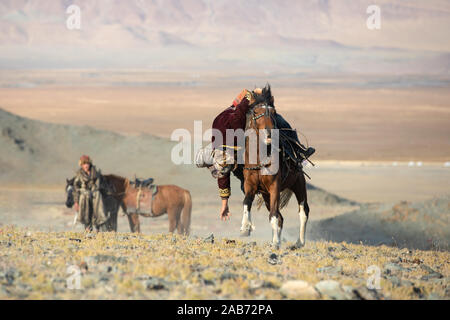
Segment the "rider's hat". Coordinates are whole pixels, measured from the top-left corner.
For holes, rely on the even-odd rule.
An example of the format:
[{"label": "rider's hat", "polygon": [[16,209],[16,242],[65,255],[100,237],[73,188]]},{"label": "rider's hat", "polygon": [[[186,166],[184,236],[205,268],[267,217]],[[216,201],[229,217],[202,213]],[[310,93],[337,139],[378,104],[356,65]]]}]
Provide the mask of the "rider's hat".
[{"label": "rider's hat", "polygon": [[88,163],[92,165],[92,161],[90,157],[87,155],[82,155],[79,160],[79,166],[81,166],[86,163]]}]

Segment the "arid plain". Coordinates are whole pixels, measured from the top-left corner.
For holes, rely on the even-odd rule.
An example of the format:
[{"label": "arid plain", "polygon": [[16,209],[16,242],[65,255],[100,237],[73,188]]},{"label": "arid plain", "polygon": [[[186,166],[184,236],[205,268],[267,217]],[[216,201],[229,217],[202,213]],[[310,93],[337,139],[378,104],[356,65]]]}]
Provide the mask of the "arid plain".
[{"label": "arid plain", "polygon": [[[236,81],[214,75],[159,74],[136,72],[101,72],[87,71],[2,71],[0,97],[3,154],[1,160],[0,224],[5,229],[4,241],[11,243],[24,236],[24,231],[11,229],[10,224],[32,231],[32,237],[42,237],[41,231],[82,232],[82,226],[72,227],[73,211],[64,207],[64,184],[76,168],[78,153],[89,153],[103,172],[127,176],[154,177],[157,184],[175,183],[190,190],[193,198],[192,235],[197,243],[212,233],[219,239],[238,239],[243,199],[237,181],[233,181],[231,204],[232,217],[230,222],[221,222],[218,217],[219,201],[216,184],[207,171],[191,165],[175,166],[170,160],[171,134],[175,129],[184,128],[193,132],[194,122],[201,119],[204,131],[209,128],[215,116],[228,106],[241,89],[271,83],[278,111],[299,131],[301,140],[315,147],[317,152],[312,159],[316,166],[306,165],[305,170],[312,178],[309,192],[311,212],[307,235],[311,250],[324,246],[324,260],[315,264],[310,281],[325,279],[320,270],[329,266],[328,255],[342,244],[356,246],[351,250],[372,250],[375,257],[381,256],[385,246],[411,249],[418,258],[437,255],[425,262],[441,275],[435,282],[411,281],[401,277],[384,276],[383,298],[448,298],[448,242],[450,170],[447,163],[450,159],[450,91],[447,87],[419,88],[390,88],[346,86],[338,85],[338,79],[327,79],[308,86],[267,76],[257,76],[246,80],[236,74]],[[45,279],[35,285],[22,284],[25,289],[10,291],[6,285],[5,297],[57,297],[59,292],[53,284],[47,288]],[[297,237],[299,224],[294,200],[284,211],[283,251]],[[255,232],[249,240],[264,244],[271,238],[266,209],[254,213]],[[167,233],[167,217],[141,219],[143,234]],[[246,293],[238,293],[224,287],[222,279],[216,281],[223,286],[214,293],[217,298],[248,297],[254,296],[246,281],[242,285]],[[279,291],[284,281],[293,277],[283,276],[283,280],[272,282],[270,291],[261,291],[259,298],[268,298],[272,289],[278,298],[289,296]],[[131,279],[131,287],[121,282],[108,293],[113,296],[120,291],[124,298],[137,280]],[[129,232],[127,219],[119,214],[119,232]],[[88,284],[91,297],[105,296],[95,284]],[[139,286],[140,298],[152,298],[154,291]],[[365,282],[364,278],[349,271],[347,276],[359,279],[358,286]],[[184,296],[202,298],[209,289],[199,295],[189,293]],[[61,233],[50,233],[51,237],[66,237]],[[332,276],[340,281],[345,278],[339,273]],[[182,293],[169,290],[172,298]],[[73,236],[88,241],[83,236],[75,232]],[[160,274],[167,281],[167,270]],[[401,253],[391,251],[392,257]],[[290,251],[284,251],[277,260]]]}]

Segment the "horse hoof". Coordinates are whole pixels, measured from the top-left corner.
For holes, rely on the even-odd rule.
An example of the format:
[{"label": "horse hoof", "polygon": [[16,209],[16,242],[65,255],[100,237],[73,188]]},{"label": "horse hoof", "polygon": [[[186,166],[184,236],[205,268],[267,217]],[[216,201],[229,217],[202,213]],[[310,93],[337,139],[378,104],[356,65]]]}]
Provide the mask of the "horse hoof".
[{"label": "horse hoof", "polygon": [[291,247],[294,249],[299,249],[303,247],[304,247],[305,244],[300,242],[298,239],[296,243],[294,243],[296,244]]}]

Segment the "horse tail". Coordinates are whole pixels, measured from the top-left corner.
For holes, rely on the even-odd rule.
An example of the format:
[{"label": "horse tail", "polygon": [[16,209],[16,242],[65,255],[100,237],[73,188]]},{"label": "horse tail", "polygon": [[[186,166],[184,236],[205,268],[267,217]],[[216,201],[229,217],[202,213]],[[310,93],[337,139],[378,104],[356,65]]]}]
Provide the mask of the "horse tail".
[{"label": "horse tail", "polygon": [[181,215],[180,221],[182,234],[187,235],[189,235],[190,229],[191,217],[192,205],[192,201],[190,192],[186,189],[184,192],[184,204]]},{"label": "horse tail", "polygon": [[[293,192],[289,189],[284,189],[280,194],[279,208],[280,210],[287,206],[293,194]],[[261,208],[264,203],[264,200],[260,193],[256,195],[258,196],[256,201],[257,209],[258,210]]]}]

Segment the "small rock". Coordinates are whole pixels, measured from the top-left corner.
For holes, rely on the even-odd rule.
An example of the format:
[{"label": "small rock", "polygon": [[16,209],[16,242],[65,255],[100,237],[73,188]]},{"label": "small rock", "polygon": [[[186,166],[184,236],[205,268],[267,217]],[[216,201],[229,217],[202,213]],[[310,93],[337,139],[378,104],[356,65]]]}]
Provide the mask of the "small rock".
[{"label": "small rock", "polygon": [[251,280],[249,284],[249,288],[252,290],[254,290],[262,288],[276,288],[276,287],[273,283],[265,281],[266,280],[257,279],[253,279],[255,280]]},{"label": "small rock", "polygon": [[125,257],[119,256],[121,257],[116,257],[116,256],[100,254],[92,257],[93,261],[98,264],[99,263],[105,262],[122,263],[127,263],[127,259]]},{"label": "small rock", "polygon": [[53,278],[51,282],[53,288],[55,292],[58,292],[65,291],[67,287],[67,280],[62,278]]},{"label": "small rock", "polygon": [[423,298],[423,290],[421,288],[417,287],[414,286],[412,289],[413,293],[417,294],[420,297],[418,298]]},{"label": "small rock", "polygon": [[311,285],[307,282],[302,280],[291,280],[293,281],[288,281],[284,283],[280,289],[281,294],[286,297],[290,299],[316,299],[320,298],[319,292]]},{"label": "small rock", "polygon": [[253,241],[251,242],[250,242],[246,245],[252,247],[253,247],[257,245],[257,242]]},{"label": "small rock", "polygon": [[402,255],[411,255],[412,253],[412,251],[407,248],[402,249],[400,252]]},{"label": "small rock", "polygon": [[414,284],[414,283],[408,280],[402,279],[400,282],[401,286],[413,286]]},{"label": "small rock", "polygon": [[84,261],[82,261],[79,266],[79,267],[82,273],[83,272],[87,272],[88,270],[88,264]]},{"label": "small rock", "polygon": [[262,288],[268,288],[272,289],[277,288],[272,282],[269,282],[264,280],[258,279],[253,279],[255,280],[251,280],[249,286],[251,290],[254,290]]},{"label": "small rock", "polygon": [[145,286],[147,290],[159,290],[164,289],[168,287],[168,283],[163,279],[159,278],[151,278],[145,281],[144,282],[144,286]]},{"label": "small rock", "polygon": [[205,285],[209,285],[214,286],[215,284],[216,283],[212,280],[202,279],[203,284]]},{"label": "small rock", "polygon": [[102,273],[106,274],[119,271],[117,270],[119,269],[115,266],[108,265],[102,264],[101,263],[98,267],[99,272]]},{"label": "small rock", "polygon": [[420,268],[425,271],[429,273],[433,273],[437,272],[430,267],[424,264],[423,264],[419,266],[421,267]]},{"label": "small rock", "polygon": [[110,286],[108,285],[105,285],[104,288],[106,292],[111,293],[115,290]]},{"label": "small rock", "polygon": [[377,290],[373,289],[368,289],[367,287],[363,286],[353,290],[358,299],[365,300],[378,300],[382,298],[381,294],[379,294]]},{"label": "small rock", "polygon": [[331,299],[344,300],[353,299],[352,295],[345,291],[341,286],[339,282],[332,280],[324,280],[322,281],[321,281],[315,285],[316,290],[322,295],[324,295],[330,297]]},{"label": "small rock", "polygon": [[438,279],[443,278],[443,275],[438,272],[434,270],[430,267],[426,265],[423,264],[419,266],[425,271],[429,273],[428,274],[421,277],[420,280],[427,281],[433,279]]},{"label": "small rock", "polygon": [[392,274],[397,272],[410,271],[410,269],[409,268],[405,268],[395,263],[386,263],[384,267],[384,272],[387,274]]},{"label": "small rock", "polygon": [[444,300],[444,298],[435,293],[430,293],[427,298],[429,300]]},{"label": "small rock", "polygon": [[396,276],[386,276],[386,279],[390,281],[393,285],[394,287],[398,287],[401,286],[401,282],[399,278]]},{"label": "small rock", "polygon": [[316,269],[318,272],[325,273],[333,275],[337,275],[342,274],[342,266],[327,266],[325,267],[321,267]]},{"label": "small rock", "polygon": [[264,281],[265,280],[256,279],[252,279],[254,280],[251,280],[249,284],[249,288],[253,290],[258,289],[263,287]]},{"label": "small rock", "polygon": [[433,280],[435,279],[439,279],[443,278],[443,275],[437,272],[433,272],[435,273],[432,273],[425,275],[420,278],[420,280],[425,281]]},{"label": "small rock", "polygon": [[221,281],[229,280],[238,278],[238,275],[232,273],[226,272],[222,274],[220,278]]},{"label": "small rock", "polygon": [[25,234],[25,237],[31,237],[32,233],[29,231],[28,230]]},{"label": "small rock", "polygon": [[214,235],[212,232],[210,235],[203,239],[203,242],[208,243],[209,243],[213,244],[214,242]]},{"label": "small rock", "polygon": [[273,253],[271,253],[267,261],[268,261],[269,264],[274,265],[281,264],[281,261],[279,261],[277,254]]},{"label": "small rock", "polygon": [[5,277],[8,286],[13,284],[15,280],[19,275],[16,269],[11,269],[6,272],[4,277]]}]

